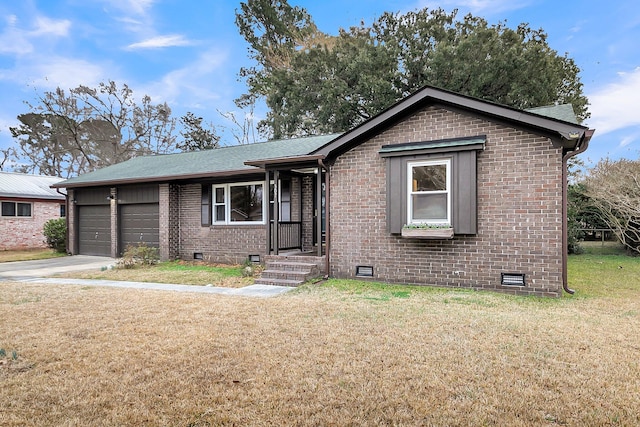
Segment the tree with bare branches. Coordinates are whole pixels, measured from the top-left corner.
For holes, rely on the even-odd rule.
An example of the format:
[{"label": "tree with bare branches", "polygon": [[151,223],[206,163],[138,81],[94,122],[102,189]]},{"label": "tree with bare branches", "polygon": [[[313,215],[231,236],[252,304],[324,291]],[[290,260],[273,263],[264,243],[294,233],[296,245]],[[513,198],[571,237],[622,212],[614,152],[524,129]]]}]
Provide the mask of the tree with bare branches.
[{"label": "tree with bare branches", "polygon": [[92,88],[81,85],[67,92],[61,88],[39,95],[35,104],[26,103],[31,111],[18,116],[21,125],[10,128],[12,135],[18,142],[19,146],[15,154],[18,170],[29,173],[36,173],[53,176],[69,177],[121,162],[137,156],[172,152],[176,150],[175,119],[171,117],[171,110],[166,103],[154,104],[149,96],[144,96],[137,102],[132,90],[125,84],[119,86],[112,80]]},{"label": "tree with bare branches", "polygon": [[640,253],[640,159],[636,160],[623,159],[615,161],[608,159],[603,159],[591,171],[585,182],[586,192],[600,212],[604,220],[614,232],[618,238],[628,249]]}]

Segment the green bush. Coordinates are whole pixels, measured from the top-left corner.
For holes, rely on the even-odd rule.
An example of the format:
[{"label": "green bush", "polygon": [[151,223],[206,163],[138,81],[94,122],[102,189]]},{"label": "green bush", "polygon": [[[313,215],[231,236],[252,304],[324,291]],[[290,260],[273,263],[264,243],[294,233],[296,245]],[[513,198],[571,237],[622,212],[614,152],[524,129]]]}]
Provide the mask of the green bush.
[{"label": "green bush", "polygon": [[137,245],[127,245],[122,257],[117,261],[117,267],[126,269],[130,268],[134,268],[138,266],[149,266],[157,264],[159,261],[159,252],[158,248],[152,247],[143,242]]},{"label": "green bush", "polygon": [[66,218],[60,218],[47,221],[44,226],[43,233],[46,239],[47,246],[58,252],[62,253],[66,252],[67,241],[66,240],[67,233]]}]

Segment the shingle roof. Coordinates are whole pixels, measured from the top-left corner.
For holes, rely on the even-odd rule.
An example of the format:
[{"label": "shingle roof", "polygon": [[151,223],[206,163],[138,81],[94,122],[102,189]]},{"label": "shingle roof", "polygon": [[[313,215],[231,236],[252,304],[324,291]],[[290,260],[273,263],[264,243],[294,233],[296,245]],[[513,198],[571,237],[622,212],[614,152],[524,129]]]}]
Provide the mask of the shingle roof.
[{"label": "shingle roof", "polygon": [[525,111],[536,114],[560,120],[576,124],[579,124],[573,108],[571,104],[563,104],[559,105],[545,106],[533,108],[525,110]]},{"label": "shingle roof", "polygon": [[245,165],[246,161],[284,157],[292,157],[305,155],[335,138],[338,134],[326,135],[284,140],[276,140],[252,144],[231,146],[209,150],[174,154],[143,156],[110,166],[60,182],[55,186],[69,188],[93,185],[142,181],[160,181],[212,176],[244,172],[259,171],[257,167]]},{"label": "shingle roof", "polygon": [[60,194],[54,189],[49,187],[63,180],[61,178],[55,177],[4,172],[0,172],[0,196],[12,198],[34,198],[41,199],[64,200],[64,196]]}]

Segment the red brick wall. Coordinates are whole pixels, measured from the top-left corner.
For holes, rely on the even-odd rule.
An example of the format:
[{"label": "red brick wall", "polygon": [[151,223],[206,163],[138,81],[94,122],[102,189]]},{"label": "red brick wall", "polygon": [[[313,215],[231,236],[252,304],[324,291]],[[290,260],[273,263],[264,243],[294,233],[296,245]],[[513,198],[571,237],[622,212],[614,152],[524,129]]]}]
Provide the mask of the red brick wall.
[{"label": "red brick wall", "polygon": [[[331,170],[331,275],[337,277],[353,277],[357,265],[374,266],[374,279],[389,282],[498,290],[518,294],[559,295],[562,287],[562,171],[561,150],[554,148],[548,139],[474,117],[433,107],[429,107],[339,157]],[[478,233],[474,236],[457,236],[452,240],[437,241],[404,239],[386,231],[386,165],[378,153],[382,145],[472,136],[487,135],[485,150],[478,153]],[[509,287],[500,285],[501,272],[526,274],[526,287]]]},{"label": "red brick wall", "polygon": [[[32,217],[0,217],[0,250],[17,249],[40,248],[47,247],[43,233],[43,229],[44,225],[48,220],[60,218],[60,205],[66,203],[63,201],[39,201],[19,200],[20,203],[32,203]],[[17,201],[12,199],[4,199],[4,201]]]},{"label": "red brick wall", "polygon": [[179,251],[178,255],[181,259],[192,260],[195,253],[202,253],[206,261],[221,263],[243,263],[250,254],[258,254],[262,256],[266,253],[266,232],[265,225],[215,225],[210,227],[201,225],[201,188],[200,184],[181,186],[179,200],[180,211],[179,218]]}]

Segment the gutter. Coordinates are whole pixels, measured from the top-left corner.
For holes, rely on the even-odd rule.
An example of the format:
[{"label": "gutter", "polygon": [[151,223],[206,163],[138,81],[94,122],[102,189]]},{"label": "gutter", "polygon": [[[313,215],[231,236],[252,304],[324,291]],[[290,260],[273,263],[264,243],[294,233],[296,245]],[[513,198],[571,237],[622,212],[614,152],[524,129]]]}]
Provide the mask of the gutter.
[{"label": "gutter", "polygon": [[568,175],[567,164],[569,159],[582,153],[587,150],[591,138],[596,130],[588,129],[585,132],[581,141],[576,145],[577,149],[573,151],[568,152],[563,155],[562,164],[562,201],[563,199],[562,208],[562,281],[564,291],[571,295],[575,294],[575,290],[569,288],[568,285],[568,224]]}]

